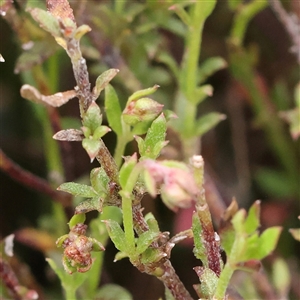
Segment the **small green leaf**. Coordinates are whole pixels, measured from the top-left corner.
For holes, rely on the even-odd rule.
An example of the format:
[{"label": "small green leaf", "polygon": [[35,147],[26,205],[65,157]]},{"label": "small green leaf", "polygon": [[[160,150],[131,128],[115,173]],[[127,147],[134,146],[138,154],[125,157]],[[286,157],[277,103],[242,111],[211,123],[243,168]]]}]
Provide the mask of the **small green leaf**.
[{"label": "small green leaf", "polygon": [[192,21],[191,17],[187,12],[182,5],[178,4],[173,4],[169,9],[169,10],[173,10],[184,24],[188,26],[192,26]]},{"label": "small green leaf", "polygon": [[267,229],[263,232],[259,238],[259,243],[258,250],[254,259],[256,259],[260,260],[267,256],[273,252],[278,242],[278,240],[282,230],[282,227],[276,226],[278,227],[272,227]]},{"label": "small green leaf", "polygon": [[59,23],[57,18],[50,13],[41,9],[37,8],[27,8],[28,11],[36,22],[45,30],[55,37],[60,37],[61,33]]},{"label": "small green leaf", "polygon": [[84,127],[86,127],[90,129],[92,135],[96,129],[102,124],[102,120],[101,111],[98,105],[93,101],[90,105],[86,112],[83,116],[83,123]]},{"label": "small green leaf", "polygon": [[201,293],[201,297],[203,297],[203,299],[213,299],[214,293],[215,293],[219,278],[218,277],[213,271],[208,268],[198,267],[193,268],[196,272],[198,276],[201,283],[200,288]]},{"label": "small green leaf", "polygon": [[179,70],[178,65],[174,58],[168,53],[167,52],[164,52],[160,53],[157,59],[160,62],[164,64],[169,67],[169,68],[177,79],[179,78]]},{"label": "small green leaf", "polygon": [[133,298],[128,291],[124,288],[118,285],[114,284],[104,284],[106,285],[102,286],[96,294],[94,298],[94,299],[109,300],[132,300]]},{"label": "small green leaf", "polygon": [[194,93],[194,101],[195,103],[193,104],[199,104],[205,99],[209,96],[212,96],[213,94],[213,87],[211,85],[207,84],[208,85],[203,85],[197,88]]},{"label": "small green leaf", "polygon": [[[142,135],[146,133],[147,133],[148,129],[149,129],[152,123],[152,119],[151,121],[147,121],[139,122],[135,125],[133,127],[131,131],[133,135]],[[127,126],[129,126],[128,124]]]},{"label": "small green leaf", "polygon": [[126,253],[128,252],[127,242],[125,237],[125,233],[124,232],[120,226],[119,223],[113,220],[109,219],[110,220],[106,220],[102,221],[105,223],[109,235],[116,248],[120,251]]},{"label": "small green leaf", "polygon": [[82,145],[85,150],[86,150],[92,162],[97,155],[101,147],[101,144],[99,140],[97,140],[85,138],[84,140],[83,138]]},{"label": "small green leaf", "polygon": [[91,184],[94,189],[99,195],[103,194],[106,195],[109,181],[109,179],[107,175],[102,167],[98,168],[93,168],[90,174],[90,178]]},{"label": "small green leaf", "polygon": [[155,218],[153,214],[151,212],[147,214],[146,213],[145,220],[147,223],[149,227],[149,231],[150,230],[154,232],[159,233],[160,231],[158,223]]},{"label": "small green leaf", "polygon": [[96,197],[89,199],[85,200],[75,207],[75,214],[84,214],[88,212],[96,210],[96,211],[101,212],[103,207],[104,199],[100,197]]},{"label": "small green leaf", "polygon": [[228,66],[227,65],[226,61],[222,58],[220,57],[212,57],[207,59],[201,64],[201,65],[198,72],[198,78],[199,84],[203,83],[208,77],[212,75],[216,72]]},{"label": "small green leaf", "polygon": [[96,99],[98,98],[102,90],[104,90],[109,83],[116,75],[119,71],[118,69],[110,69],[104,72],[97,78],[95,86],[93,90],[93,93]]},{"label": "small green leaf", "polygon": [[154,263],[159,261],[163,258],[167,256],[168,255],[161,250],[162,249],[157,249],[148,247],[142,254],[141,262],[144,264],[149,264]]},{"label": "small green leaf", "polygon": [[140,151],[140,155],[144,158],[156,159],[162,149],[166,144],[167,143],[162,143],[165,141],[167,125],[166,127],[166,120],[163,114],[162,114],[154,120],[151,125],[144,140],[143,149],[139,149]]},{"label": "small green leaf", "polygon": [[151,244],[153,242],[157,239],[159,233],[149,230],[140,235],[137,240],[136,254],[140,254],[144,252]]},{"label": "small green leaf", "polygon": [[207,132],[213,128],[221,121],[227,118],[226,117],[224,114],[216,113],[212,112],[205,115],[196,121],[195,130],[195,135],[198,136],[202,136]]},{"label": "small green leaf", "polygon": [[194,238],[194,248],[193,250],[195,257],[201,260],[204,266],[208,266],[208,261],[206,253],[206,250],[202,240],[202,227],[198,216],[197,213],[194,213],[192,219],[192,227]]},{"label": "small green leaf", "polygon": [[256,260],[260,260],[264,258],[270,254],[275,248],[277,244],[282,228],[280,227],[272,227],[267,229],[260,235],[259,237],[257,233],[256,233],[247,238],[245,248],[243,252],[239,258],[240,261],[246,261],[255,259]]},{"label": "small green leaf", "polygon": [[150,195],[154,198],[156,197],[157,193],[157,187],[155,180],[151,174],[151,172],[146,169],[143,173],[143,178],[145,185],[146,189]]},{"label": "small green leaf", "polygon": [[131,173],[137,162],[137,156],[135,152],[128,160],[127,158],[121,169],[119,173],[119,178],[120,184],[123,189],[125,189],[127,182]]},{"label": "small green leaf", "polygon": [[86,218],[85,214],[75,214],[70,220],[68,224],[70,229],[71,229],[78,224],[82,224],[84,223]]},{"label": "small green leaf", "polygon": [[246,211],[247,210],[241,209],[233,216],[232,221],[233,227],[237,234],[244,234],[244,223],[247,213],[246,215]]},{"label": "small green leaf", "polygon": [[111,130],[108,126],[102,125],[98,127],[97,127],[94,132],[93,135],[93,139],[98,140],[103,137],[106,133],[110,132]]},{"label": "small green leaf", "polygon": [[122,130],[121,115],[122,113],[118,97],[114,89],[111,85],[108,84],[105,88],[105,106],[106,114],[108,121],[109,125],[112,129],[118,136],[122,136]]},{"label": "small green leaf", "polygon": [[245,231],[247,234],[251,234],[257,230],[260,225],[260,201],[256,201],[251,207],[249,210],[247,218],[246,218],[244,226],[245,226]]},{"label": "small green leaf", "polygon": [[137,100],[141,98],[149,95],[154,93],[159,87],[159,85],[154,85],[153,87],[141,90],[134,93],[130,96],[128,100],[127,105],[131,102],[135,100]]},{"label": "small green leaf", "polygon": [[67,192],[75,196],[88,197],[93,197],[97,196],[97,194],[95,190],[90,186],[85,185],[72,182],[68,182],[60,185],[57,189],[61,191]]}]

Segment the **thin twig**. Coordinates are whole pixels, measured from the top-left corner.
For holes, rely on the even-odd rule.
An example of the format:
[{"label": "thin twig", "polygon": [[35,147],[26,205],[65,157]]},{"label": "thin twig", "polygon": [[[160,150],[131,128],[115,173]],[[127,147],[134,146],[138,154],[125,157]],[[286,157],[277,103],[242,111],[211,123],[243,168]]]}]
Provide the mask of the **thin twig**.
[{"label": "thin twig", "polygon": [[291,52],[295,54],[297,58],[298,64],[300,64],[300,21],[296,15],[287,13],[279,0],[269,0],[270,5],[280,21],[281,21],[289,35],[292,41],[293,45],[291,49]]},{"label": "thin twig", "polygon": [[59,192],[55,190],[51,187],[47,181],[35,175],[30,172],[25,170],[13,161],[0,149],[0,169],[2,170],[13,179],[27,187],[47,195],[55,201],[61,203],[65,207],[71,206],[71,197],[67,194]]}]

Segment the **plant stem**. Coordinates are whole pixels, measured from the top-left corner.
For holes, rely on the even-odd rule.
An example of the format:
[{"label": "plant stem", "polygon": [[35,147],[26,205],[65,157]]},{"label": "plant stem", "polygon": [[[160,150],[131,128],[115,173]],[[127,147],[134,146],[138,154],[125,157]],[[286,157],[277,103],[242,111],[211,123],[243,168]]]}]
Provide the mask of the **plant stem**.
[{"label": "plant stem", "polygon": [[55,201],[61,203],[65,207],[71,206],[72,198],[68,195],[64,193],[59,192],[52,188],[47,181],[23,169],[9,158],[5,154],[0,148],[0,168],[5,172],[12,178],[25,186],[33,189],[49,196]]},{"label": "plant stem", "polygon": [[201,224],[202,230],[202,234],[203,244],[206,250],[208,266],[215,274],[219,276],[221,272],[221,267],[220,263],[221,259],[220,254],[220,247],[216,240],[215,236],[215,232],[213,227],[212,220],[208,205],[206,201],[205,194],[205,190],[203,186],[204,176],[204,162],[202,156],[192,156],[191,163],[193,168],[195,181],[199,188],[199,192],[196,201],[196,209],[199,220]]},{"label": "plant stem", "polygon": [[166,288],[168,288],[176,300],[191,300],[193,299],[180,280],[175,271],[169,260],[166,260],[163,266],[165,272],[164,273],[161,277],[158,277],[164,284]]},{"label": "plant stem", "polygon": [[122,203],[123,219],[124,229],[126,240],[128,244],[128,250],[129,254],[134,252],[135,244],[134,234],[133,225],[132,203],[132,201],[131,194],[130,194],[124,191],[121,196],[122,196]]},{"label": "plant stem", "polygon": [[191,23],[188,29],[188,32],[185,44],[185,50],[184,57],[181,68],[180,83],[180,89],[183,95],[178,98],[179,103],[175,103],[178,109],[176,112],[180,119],[180,123],[179,130],[183,146],[184,159],[186,160],[194,154],[198,154],[200,150],[200,139],[194,135],[195,121],[197,113],[197,100],[195,91],[198,85],[198,68],[202,39],[202,33],[205,21],[207,17],[214,8],[216,1],[213,0],[208,2],[201,1],[197,1],[192,5],[190,14],[191,18]]},{"label": "plant stem", "polygon": [[218,300],[222,300],[225,299],[226,291],[229,284],[231,278],[234,272],[234,268],[230,265],[228,261],[227,261],[220,275],[215,293],[214,298],[214,299]]}]

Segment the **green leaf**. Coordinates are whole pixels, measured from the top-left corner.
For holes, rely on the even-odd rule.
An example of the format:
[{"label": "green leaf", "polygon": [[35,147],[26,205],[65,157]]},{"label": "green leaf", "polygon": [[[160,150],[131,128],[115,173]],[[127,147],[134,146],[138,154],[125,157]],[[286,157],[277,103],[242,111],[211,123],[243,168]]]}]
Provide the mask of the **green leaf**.
[{"label": "green leaf", "polygon": [[276,247],[277,244],[282,230],[282,227],[276,226],[278,227],[272,227],[267,229],[263,232],[259,238],[259,243],[258,250],[254,258],[260,260],[272,253]]},{"label": "green leaf", "polygon": [[220,122],[226,119],[226,116],[222,114],[213,112],[205,115],[196,121],[195,128],[195,135],[197,136],[201,136],[213,128]]},{"label": "green leaf", "polygon": [[140,235],[137,240],[136,254],[140,254],[144,252],[151,244],[153,242],[158,238],[158,235],[159,233],[149,230]]},{"label": "green leaf", "polygon": [[207,59],[201,64],[201,65],[198,72],[198,78],[199,84],[203,83],[205,80],[219,70],[224,68],[227,67],[227,63],[226,62],[223,58],[219,57],[212,57]]},{"label": "green leaf", "polygon": [[159,87],[159,85],[154,85],[153,87],[141,90],[134,93],[129,97],[127,104],[128,104],[133,101],[149,95],[154,93]]},{"label": "green leaf", "polygon": [[148,213],[147,213],[145,217],[145,221],[146,221],[149,227],[149,231],[150,230],[154,232],[159,233],[160,231],[158,223],[155,218],[153,214],[150,212]]},{"label": "green leaf", "polygon": [[235,232],[232,226],[231,227],[227,227],[225,230],[220,233],[221,243],[221,245],[227,255],[229,255],[231,252],[232,247],[234,243],[236,236]]},{"label": "green leaf", "polygon": [[245,226],[245,231],[247,234],[251,234],[257,230],[259,228],[260,224],[260,201],[256,201],[251,207],[249,210],[247,218],[246,218],[244,226]]},{"label": "green leaf", "polygon": [[108,126],[102,125],[98,127],[97,127],[93,133],[93,139],[98,140],[103,137],[106,133],[110,132],[111,130]]},{"label": "green leaf", "polygon": [[201,298],[206,299],[213,299],[214,293],[215,293],[219,278],[218,277],[213,271],[208,268],[198,267],[193,268],[196,272],[198,276],[201,283],[200,288]]},{"label": "green leaf", "polygon": [[270,254],[275,248],[277,244],[282,228],[280,227],[272,227],[267,229],[259,236],[256,233],[247,238],[244,253],[239,257],[240,261],[246,261],[255,259],[256,260],[260,260],[264,258]]},{"label": "green leaf", "polygon": [[103,202],[104,204],[104,199],[100,197],[96,197],[89,199],[85,200],[78,205],[76,206],[75,211],[76,214],[83,214],[95,210],[99,212],[102,212]]},{"label": "green leaf", "polygon": [[197,213],[194,213],[192,219],[192,227],[194,238],[194,248],[193,250],[195,257],[202,261],[202,262],[204,266],[208,266],[208,261],[206,253],[206,250],[202,240],[202,227],[198,216]]},{"label": "green leaf", "polygon": [[102,167],[98,167],[100,168],[93,168],[90,174],[90,178],[91,184],[95,191],[100,195],[106,195],[108,187],[109,179],[107,175]]},{"label": "green leaf", "polygon": [[118,285],[114,284],[104,284],[106,285],[102,286],[96,294],[94,299],[109,300],[132,300],[133,298],[128,291],[124,288]]},{"label": "green leaf", "polygon": [[121,169],[120,168],[119,177],[120,184],[123,190],[124,189],[125,189],[127,182],[131,173],[137,162],[137,156],[135,152],[129,159],[126,159],[126,160]]},{"label": "green leaf", "polygon": [[70,220],[68,224],[70,229],[71,229],[78,224],[82,223],[82,224],[84,223],[86,218],[85,214],[75,214]]},{"label": "green leaf", "polygon": [[116,248],[120,251],[126,253],[128,252],[127,242],[125,236],[125,234],[118,222],[117,222],[113,220],[109,219],[103,221],[105,224],[109,235]]},{"label": "green leaf", "polygon": [[156,159],[159,155],[162,148],[167,144],[162,142],[166,141],[165,140],[166,134],[167,125],[166,127],[166,120],[163,114],[162,114],[153,121],[151,126],[148,131],[144,141],[142,149],[139,148],[140,155],[144,158]]},{"label": "green leaf", "polygon": [[102,120],[101,111],[98,105],[93,101],[90,105],[86,112],[83,116],[83,123],[84,127],[86,127],[90,129],[92,135],[96,129],[100,126],[102,125]]},{"label": "green leaf", "polygon": [[205,99],[209,96],[212,96],[213,94],[213,87],[211,85],[207,84],[208,85],[203,85],[197,88],[194,93],[195,93],[194,97],[195,101],[195,104],[199,104]]},{"label": "green leaf", "polygon": [[106,87],[109,83],[116,75],[119,71],[118,69],[110,69],[104,72],[97,78],[94,89],[93,88],[93,93],[96,99],[98,98],[102,90],[106,88]]},{"label": "green leaf", "polygon": [[106,114],[108,121],[109,125],[112,129],[118,136],[122,135],[122,130],[121,115],[122,113],[118,97],[114,89],[111,85],[108,84],[105,88],[105,106]]},{"label": "green leaf", "polygon": [[161,63],[165,64],[171,71],[175,77],[176,78],[178,79],[179,77],[179,70],[178,65],[174,58],[168,53],[166,52],[161,52],[157,58],[157,60]]},{"label": "green leaf", "polygon": [[37,8],[28,8],[27,10],[31,15],[36,22],[45,30],[55,37],[59,37],[61,36],[61,32],[59,24],[58,19],[50,13],[41,9]]},{"label": "green leaf", "polygon": [[191,17],[188,13],[184,8],[182,5],[178,4],[174,4],[169,9],[174,11],[183,23],[188,26],[192,26],[192,21]]},{"label": "green leaf", "polygon": [[68,182],[60,185],[57,189],[61,191],[67,192],[75,196],[88,197],[93,197],[97,196],[97,192],[93,189],[93,187],[82,184],[72,182]]},{"label": "green leaf", "polygon": [[101,144],[99,140],[89,139],[90,138],[85,138],[84,140],[83,138],[82,145],[83,147],[87,152],[92,162],[97,155],[101,147]]},{"label": "green leaf", "polygon": [[223,114],[212,112],[213,113],[209,113],[203,116],[196,121],[195,128],[195,135],[198,136],[202,136],[207,132],[213,128],[221,121],[227,118],[226,117],[224,114]]},{"label": "green leaf", "polygon": [[152,123],[152,119],[151,121],[147,121],[139,122],[135,125],[133,127],[131,131],[133,135],[141,135],[145,134],[148,130]]}]

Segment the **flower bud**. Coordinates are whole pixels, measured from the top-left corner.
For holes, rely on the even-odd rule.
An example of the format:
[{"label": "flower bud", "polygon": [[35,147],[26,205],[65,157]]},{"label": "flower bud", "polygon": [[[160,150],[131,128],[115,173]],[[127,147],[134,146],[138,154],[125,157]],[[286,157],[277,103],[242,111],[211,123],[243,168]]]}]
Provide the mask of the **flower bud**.
[{"label": "flower bud", "polygon": [[140,122],[148,122],[152,121],[162,112],[163,106],[163,105],[149,98],[143,98],[129,102],[125,109],[124,110],[122,115],[125,122],[129,125],[133,126]]}]

